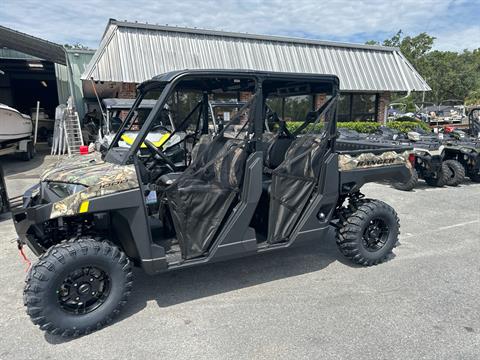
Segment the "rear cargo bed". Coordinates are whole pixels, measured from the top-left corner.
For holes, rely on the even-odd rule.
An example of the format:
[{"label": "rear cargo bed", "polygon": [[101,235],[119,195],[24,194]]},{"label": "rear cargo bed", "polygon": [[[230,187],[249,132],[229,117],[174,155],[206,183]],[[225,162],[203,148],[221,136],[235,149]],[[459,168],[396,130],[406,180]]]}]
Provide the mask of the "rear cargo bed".
[{"label": "rear cargo bed", "polygon": [[398,153],[402,153],[413,149],[412,146],[402,145],[393,142],[385,141],[373,141],[365,139],[356,140],[346,139],[337,139],[335,148],[337,153],[341,154],[358,155],[364,153],[369,153],[378,154],[386,152],[393,151]]}]

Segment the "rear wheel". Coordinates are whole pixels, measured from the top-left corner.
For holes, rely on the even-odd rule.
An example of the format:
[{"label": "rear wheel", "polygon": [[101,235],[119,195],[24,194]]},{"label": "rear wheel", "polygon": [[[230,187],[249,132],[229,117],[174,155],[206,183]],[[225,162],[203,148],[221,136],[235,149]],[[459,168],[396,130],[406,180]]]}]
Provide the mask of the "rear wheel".
[{"label": "rear wheel", "polygon": [[354,263],[366,266],[372,266],[386,261],[389,257],[398,240],[399,230],[399,219],[394,209],[382,201],[376,200],[362,200],[356,207],[354,211],[349,213],[342,222],[337,232],[337,244],[341,252]]},{"label": "rear wheel", "polygon": [[33,323],[40,326],[40,329],[56,335],[67,337],[84,335],[98,329],[111,322],[126,302],[132,288],[132,275],[130,262],[123,252],[107,241],[98,241],[91,239],[79,239],[56,245],[49,249],[30,270],[28,274],[24,291],[24,302]]},{"label": "rear wheel", "polygon": [[446,174],[447,179],[445,183],[449,186],[457,186],[463,182],[465,178],[465,169],[459,161],[455,160],[445,160],[442,165],[443,170]]},{"label": "rear wheel", "polygon": [[416,186],[418,182],[418,174],[415,168],[411,168],[411,176],[407,181],[403,182],[396,181],[392,182],[392,186],[396,189],[404,191],[409,191],[413,190]]}]

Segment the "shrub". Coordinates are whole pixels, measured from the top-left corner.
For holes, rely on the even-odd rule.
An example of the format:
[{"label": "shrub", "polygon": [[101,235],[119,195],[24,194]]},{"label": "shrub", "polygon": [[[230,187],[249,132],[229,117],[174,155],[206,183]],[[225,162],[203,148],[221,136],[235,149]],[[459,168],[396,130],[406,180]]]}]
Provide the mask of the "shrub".
[{"label": "shrub", "polygon": [[[316,125],[310,124],[304,129],[300,132],[302,133],[306,133],[310,131],[317,132],[321,131],[323,127],[323,123],[317,123]],[[292,133],[296,131],[303,123],[304,122],[300,122],[292,121],[290,122],[286,122],[286,124],[288,131]]]},{"label": "shrub", "polygon": [[[366,122],[356,121],[354,122],[338,122],[337,125],[338,128],[345,128],[356,131],[360,133],[375,133],[383,124],[375,122]],[[428,125],[420,121],[410,118],[414,120],[412,121],[401,120],[391,121],[387,123],[387,127],[397,130],[404,133],[408,133],[409,131],[413,131],[417,128],[421,128],[427,131],[431,131]],[[304,123],[300,122],[286,122],[287,128],[292,134]],[[314,132],[319,132],[323,127],[323,123],[319,123],[315,125]],[[306,133],[310,131],[313,127],[312,123],[304,129],[301,133]]]},{"label": "shrub", "polygon": [[409,131],[413,131],[417,128],[420,128],[430,132],[431,128],[426,124],[420,121],[392,121],[387,123],[388,127],[399,131],[403,133],[408,133]]},{"label": "shrub", "polygon": [[374,122],[361,122],[357,121],[359,122],[339,122],[337,123],[337,127],[341,128],[345,128],[356,131],[362,133],[372,133],[376,132],[381,125],[380,123]]}]

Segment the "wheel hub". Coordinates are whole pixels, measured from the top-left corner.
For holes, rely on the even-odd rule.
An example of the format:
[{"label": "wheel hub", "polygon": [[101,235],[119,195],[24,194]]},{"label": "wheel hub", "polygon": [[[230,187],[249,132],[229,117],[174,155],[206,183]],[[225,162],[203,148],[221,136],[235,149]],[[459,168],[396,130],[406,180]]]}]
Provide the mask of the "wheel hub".
[{"label": "wheel hub", "polygon": [[364,246],[366,250],[372,252],[380,250],[384,246],[387,241],[389,233],[389,229],[387,223],[382,219],[372,219],[365,229],[363,236],[363,240]]},{"label": "wheel hub", "polygon": [[63,281],[60,287],[57,291],[58,299],[60,306],[64,311],[75,314],[85,314],[94,310],[104,303],[110,292],[110,277],[102,270],[97,267],[83,267],[68,274]]}]

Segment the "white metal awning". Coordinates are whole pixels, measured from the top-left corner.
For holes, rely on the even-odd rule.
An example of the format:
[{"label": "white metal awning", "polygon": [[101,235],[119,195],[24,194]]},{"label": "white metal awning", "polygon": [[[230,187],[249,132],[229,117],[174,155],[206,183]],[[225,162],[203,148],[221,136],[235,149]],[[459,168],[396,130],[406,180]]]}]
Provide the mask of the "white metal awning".
[{"label": "white metal awning", "polygon": [[174,27],[116,21],[110,19],[99,48],[82,76],[82,80],[90,80],[110,82],[139,83],[159,74],[175,70],[190,69],[245,69],[271,71],[325,74],[334,74],[340,78],[340,88],[344,91],[367,91],[371,92],[392,91],[430,91],[430,87],[400,52],[397,48],[280,37]]}]

